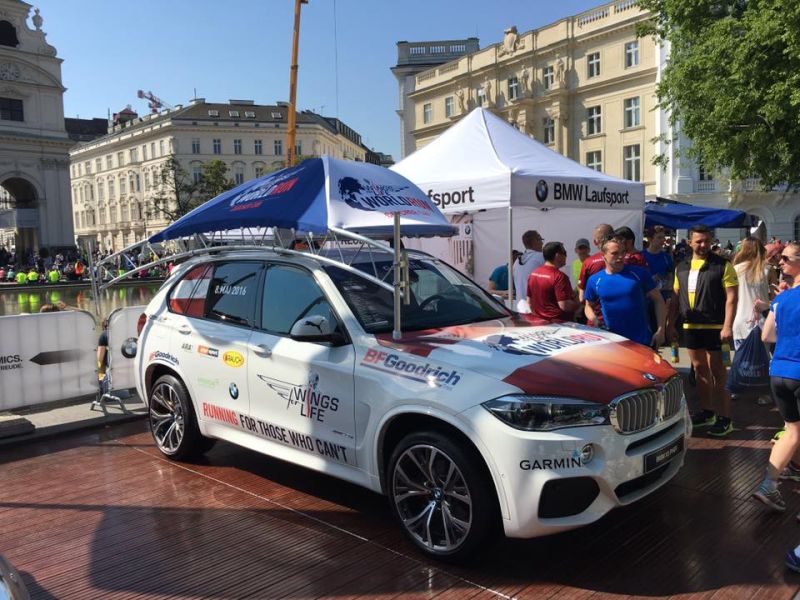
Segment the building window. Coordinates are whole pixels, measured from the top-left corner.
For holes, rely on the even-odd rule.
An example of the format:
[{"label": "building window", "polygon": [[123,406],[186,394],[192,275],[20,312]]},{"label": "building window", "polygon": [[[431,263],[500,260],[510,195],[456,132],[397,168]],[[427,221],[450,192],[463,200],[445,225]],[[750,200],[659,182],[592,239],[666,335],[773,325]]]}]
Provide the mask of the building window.
[{"label": "building window", "polygon": [[698,174],[698,181],[713,181],[713,174],[705,169],[701,164],[698,168],[699,173]]},{"label": "building window", "polygon": [[121,167],[124,166],[124,152],[118,152],[117,155],[117,167]]},{"label": "building window", "polygon": [[256,116],[256,113],[253,111],[245,111],[245,117],[248,118],[253,118],[253,120]]},{"label": "building window", "polygon": [[239,118],[240,115],[238,110],[229,110],[229,117],[235,118]]},{"label": "building window", "polygon": [[213,154],[218,155],[222,154],[221,145],[221,139],[213,139],[212,143],[213,149]]},{"label": "building window", "polygon": [[596,77],[600,75],[600,53],[598,52],[588,54],[587,59],[587,74],[588,78]]},{"label": "building window", "polygon": [[159,143],[159,156],[163,157],[165,154],[165,145],[164,140],[160,140]]},{"label": "building window", "polygon": [[105,158],[106,169],[108,170],[112,169],[113,165],[113,156],[108,154]]},{"label": "building window", "polygon": [[587,108],[587,135],[591,135],[600,134],[602,131],[602,127],[601,106],[595,106]]},{"label": "building window", "polygon": [[641,153],[639,144],[633,144],[635,145],[624,146],[623,151],[624,164],[623,167],[623,177],[628,180],[635,181],[641,181]]},{"label": "building window", "polygon": [[638,66],[639,62],[639,43],[638,41],[639,40],[625,43],[625,68],[629,68],[631,67]]},{"label": "building window", "polygon": [[126,195],[127,191],[126,180],[124,176],[120,176],[119,181],[119,190],[120,196]]},{"label": "building window", "polygon": [[640,125],[640,97],[636,97],[632,98],[624,99],[624,127],[628,128],[631,127],[635,127]]},{"label": "building window", "polygon": [[151,142],[150,145],[150,158],[152,159],[156,157],[155,146],[155,142]]},{"label": "building window", "polygon": [[134,163],[138,162],[138,150],[137,148],[133,148],[129,150],[130,158],[130,163]]},{"label": "building window", "polygon": [[796,241],[800,241],[800,215],[799,215],[794,218],[794,234],[793,239]]},{"label": "building window", "polygon": [[262,165],[256,165],[254,171],[255,169],[255,174],[256,178],[261,177],[264,173],[264,166]]},{"label": "building window", "polygon": [[550,65],[543,68],[543,86],[546,91],[552,88],[554,84],[554,66]]},{"label": "building window", "polygon": [[23,104],[22,100],[7,98],[0,98],[0,120],[20,121],[24,121]]},{"label": "building window", "polygon": [[602,172],[602,151],[592,151],[586,153],[586,166],[590,168],[599,172]]},{"label": "building window", "polygon": [[233,143],[234,149],[234,154],[242,154],[242,140],[240,139],[234,139]]},{"label": "building window", "polygon": [[105,198],[105,191],[104,187],[105,187],[103,182],[99,182],[97,185],[97,190],[98,200],[103,201]]},{"label": "building window", "polygon": [[145,161],[148,159],[147,145],[145,144],[143,145],[142,146],[142,160]]},{"label": "building window", "polygon": [[449,118],[453,117],[455,113],[454,104],[454,100],[453,96],[449,96],[445,98],[445,117]]},{"label": "building window", "polygon": [[302,156],[302,143],[299,139],[296,143],[295,152],[295,158]]},{"label": "building window", "polygon": [[193,138],[192,141],[191,146],[191,150],[192,154],[200,154],[201,152],[200,143],[200,139],[198,138]]},{"label": "building window", "polygon": [[95,159],[95,170],[98,174],[102,169],[102,161],[100,158],[96,158],[98,159]]},{"label": "building window", "polygon": [[262,155],[263,153],[263,147],[262,140],[258,139],[254,141],[254,154],[258,155]]},{"label": "building window", "polygon": [[519,98],[519,82],[517,76],[513,76],[508,79],[507,83],[508,89],[508,96],[509,100],[515,100]]},{"label": "building window", "polygon": [[245,179],[244,165],[240,164],[236,164],[234,168],[234,182],[238,185],[244,183]]},{"label": "building window", "polygon": [[274,155],[279,155],[277,156],[283,155],[283,147],[282,140],[278,139],[274,140],[274,144],[273,148],[274,150]]},{"label": "building window", "polygon": [[543,142],[546,144],[553,144],[555,141],[555,131],[554,120],[550,117],[545,117],[543,120]]},{"label": "building window", "polygon": [[115,197],[115,183],[113,179],[112,179],[108,181],[108,194],[110,199],[116,198]]},{"label": "building window", "polygon": [[478,106],[484,106],[486,103],[486,92],[483,86],[482,86],[477,89],[477,102]]},{"label": "building window", "polygon": [[432,107],[431,103],[425,103],[423,106],[423,124],[429,124],[432,120]]},{"label": "building window", "polygon": [[192,180],[195,185],[199,185],[202,180],[203,173],[201,164],[192,164]]}]

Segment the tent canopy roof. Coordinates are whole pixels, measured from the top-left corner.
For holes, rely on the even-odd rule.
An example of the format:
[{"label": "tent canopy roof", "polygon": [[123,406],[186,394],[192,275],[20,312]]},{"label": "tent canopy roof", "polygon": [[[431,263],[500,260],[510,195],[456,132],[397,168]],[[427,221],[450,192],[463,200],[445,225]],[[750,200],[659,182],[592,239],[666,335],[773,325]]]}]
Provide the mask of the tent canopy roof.
[{"label": "tent canopy roof", "polygon": [[[588,168],[556,152],[519,131],[489,111],[482,108],[476,108],[430,143],[396,164],[393,169],[416,183],[444,210],[449,212],[503,206],[522,206],[555,207],[564,205],[597,208],[644,208],[644,186],[639,183],[619,179]],[[569,198],[563,197],[567,188]],[[444,199],[441,194],[451,194]]]},{"label": "tent canopy roof", "polygon": [[712,228],[741,228],[751,226],[753,218],[744,211],[729,209],[721,209],[697,206],[663,198],[657,198],[653,201],[647,201],[645,208],[645,227],[651,227],[657,225],[665,226],[671,229],[686,229],[698,224],[702,224]]}]

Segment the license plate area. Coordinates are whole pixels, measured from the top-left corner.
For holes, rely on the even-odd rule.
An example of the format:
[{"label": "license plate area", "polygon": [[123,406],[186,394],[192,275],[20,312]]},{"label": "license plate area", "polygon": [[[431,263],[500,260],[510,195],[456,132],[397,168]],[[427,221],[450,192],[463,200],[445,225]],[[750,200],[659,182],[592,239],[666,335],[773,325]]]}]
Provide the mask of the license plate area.
[{"label": "license plate area", "polygon": [[644,457],[644,472],[648,473],[668,463],[682,452],[684,445],[684,437],[682,436],[669,444],[651,452],[647,453]]}]

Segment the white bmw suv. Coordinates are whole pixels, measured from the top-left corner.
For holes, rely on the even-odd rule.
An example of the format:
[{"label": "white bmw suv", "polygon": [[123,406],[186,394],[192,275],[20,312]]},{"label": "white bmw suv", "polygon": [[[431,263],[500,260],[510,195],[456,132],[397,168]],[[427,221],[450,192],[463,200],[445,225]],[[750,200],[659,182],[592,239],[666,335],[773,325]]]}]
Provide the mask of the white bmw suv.
[{"label": "white bmw suv", "polygon": [[192,259],[176,270],[140,317],[136,372],[138,391],[148,401],[150,426],[158,448],[169,458],[185,459],[209,449],[218,438],[340,478],[387,495],[402,530],[425,554],[444,559],[464,559],[500,524],[509,537],[535,537],[593,523],[615,506],[628,504],[654,491],[674,476],[683,463],[690,426],[680,376],[654,351],[608,332],[572,324],[539,325],[509,311],[469,279],[442,262],[422,253],[409,252],[410,303],[402,307],[403,338],[392,339],[393,295],[379,281],[393,269],[391,253],[351,254],[342,265],[308,253],[260,249],[251,251],[225,251]]}]

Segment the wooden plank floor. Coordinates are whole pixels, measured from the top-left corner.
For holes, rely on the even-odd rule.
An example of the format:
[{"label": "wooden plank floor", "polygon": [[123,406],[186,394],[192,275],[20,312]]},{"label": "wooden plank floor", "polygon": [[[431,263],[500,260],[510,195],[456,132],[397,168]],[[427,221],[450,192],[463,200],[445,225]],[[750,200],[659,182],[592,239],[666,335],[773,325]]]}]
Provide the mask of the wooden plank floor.
[{"label": "wooden plank floor", "polygon": [[382,497],[333,479],[220,442],[201,464],[179,464],[164,460],[154,448],[144,421],[3,449],[0,455],[0,551],[18,567],[34,599],[253,598],[408,599],[559,598],[600,600],[610,598],[793,598],[800,589],[800,576],[785,570],[781,555],[800,541],[800,527],[794,518],[800,507],[800,484],[782,485],[790,508],[783,516],[770,513],[749,498],[764,469],[771,436],[780,419],[773,408],[757,406],[751,397],[735,401],[736,433],[724,441],[698,436],[690,440],[687,466],[672,483],[638,504],[614,511],[595,525],[556,536],[534,540],[498,540],[479,562],[469,567],[455,567],[424,560],[400,534]]}]

